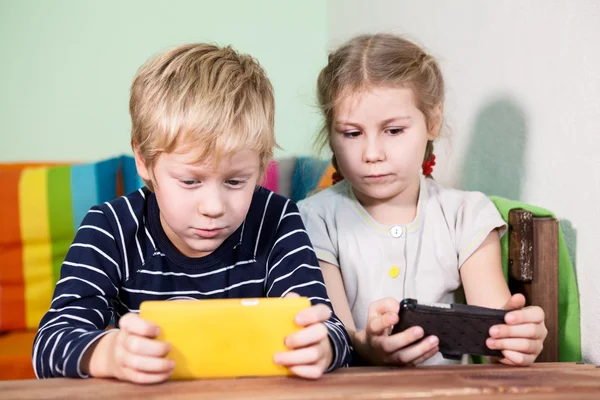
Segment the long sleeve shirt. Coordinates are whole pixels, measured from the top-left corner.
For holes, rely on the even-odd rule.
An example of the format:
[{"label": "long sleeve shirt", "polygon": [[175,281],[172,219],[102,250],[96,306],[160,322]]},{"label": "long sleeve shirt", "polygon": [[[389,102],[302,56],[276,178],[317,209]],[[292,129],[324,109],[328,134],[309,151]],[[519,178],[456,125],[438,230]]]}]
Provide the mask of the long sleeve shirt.
[{"label": "long sleeve shirt", "polygon": [[[169,240],[161,227],[159,206],[153,193],[145,188],[92,208],[84,218],[62,265],[60,279],[57,283],[50,309],[41,320],[32,351],[32,359],[35,372],[39,378],[63,376],[72,377],[85,377],[80,368],[81,359],[87,348],[109,331],[107,327],[112,320],[118,325],[120,317],[129,312],[138,313],[141,302],[148,300],[271,297],[281,297],[292,291],[311,300],[312,304],[324,303],[331,308],[318,261],[297,208],[293,202],[263,188],[256,189],[245,222],[212,253],[200,258],[189,258],[180,253]],[[341,322],[333,312],[331,318],[325,322],[333,350],[333,360],[328,370],[349,365],[351,349],[349,336]]]}]

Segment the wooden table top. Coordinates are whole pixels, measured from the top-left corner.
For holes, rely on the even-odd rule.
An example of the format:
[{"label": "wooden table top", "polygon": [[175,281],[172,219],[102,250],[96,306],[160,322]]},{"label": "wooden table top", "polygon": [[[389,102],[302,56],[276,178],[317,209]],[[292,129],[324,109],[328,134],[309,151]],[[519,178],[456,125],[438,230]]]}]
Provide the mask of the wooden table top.
[{"label": "wooden table top", "polygon": [[374,367],[341,369],[316,381],[311,381],[290,377],[227,379],[184,381],[170,381],[162,384],[145,386],[105,379],[69,379],[61,378],[41,380],[0,381],[0,399],[68,399],[75,398],[98,399],[102,398],[121,399],[239,399],[257,398],[262,399],[395,399],[410,398],[479,399],[600,399],[600,366],[571,363],[540,363],[530,367],[522,368],[497,365],[461,365],[407,368],[384,368]]}]

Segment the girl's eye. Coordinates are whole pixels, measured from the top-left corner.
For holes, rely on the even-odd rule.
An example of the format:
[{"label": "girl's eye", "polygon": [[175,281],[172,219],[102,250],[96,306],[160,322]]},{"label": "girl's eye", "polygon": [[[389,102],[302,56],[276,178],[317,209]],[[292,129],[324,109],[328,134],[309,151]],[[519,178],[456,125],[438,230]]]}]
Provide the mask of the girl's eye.
[{"label": "girl's eye", "polygon": [[191,186],[196,184],[198,182],[195,180],[183,180],[181,181],[184,185],[189,186]]},{"label": "girl's eye", "polygon": [[404,133],[404,128],[390,128],[385,131],[392,135],[398,135]]},{"label": "girl's eye", "polygon": [[241,186],[243,183],[244,182],[240,180],[230,179],[232,180],[227,180],[226,182],[229,186],[236,187]]},{"label": "girl's eye", "polygon": [[350,138],[354,138],[359,136],[361,133],[361,131],[345,131],[347,132],[343,132],[344,137]]}]

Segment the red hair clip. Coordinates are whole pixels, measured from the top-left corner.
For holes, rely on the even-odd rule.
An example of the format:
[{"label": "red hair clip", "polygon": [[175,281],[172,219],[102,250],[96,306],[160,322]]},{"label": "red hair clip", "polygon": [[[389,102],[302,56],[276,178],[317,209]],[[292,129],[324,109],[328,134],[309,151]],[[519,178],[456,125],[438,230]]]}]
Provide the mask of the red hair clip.
[{"label": "red hair clip", "polygon": [[332,185],[334,185],[344,179],[342,175],[336,171],[332,175]]},{"label": "red hair clip", "polygon": [[429,158],[425,161],[423,162],[422,167],[423,171],[423,175],[427,177],[431,175],[433,171],[433,166],[436,166],[436,161],[435,163],[436,158],[434,154],[431,154]]}]

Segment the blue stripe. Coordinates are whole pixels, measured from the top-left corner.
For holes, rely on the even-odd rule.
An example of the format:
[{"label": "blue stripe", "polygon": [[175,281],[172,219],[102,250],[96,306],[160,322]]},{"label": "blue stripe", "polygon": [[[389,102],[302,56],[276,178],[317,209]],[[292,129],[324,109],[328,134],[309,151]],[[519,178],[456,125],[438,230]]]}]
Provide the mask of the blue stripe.
[{"label": "blue stripe", "polygon": [[135,158],[129,155],[124,155],[121,160],[122,164],[123,172],[123,183],[125,195],[133,192],[144,186],[144,184],[141,178],[138,174],[135,164]]},{"label": "blue stripe", "polygon": [[71,194],[73,217],[74,232],[76,232],[88,210],[99,202],[97,197],[96,184],[96,170],[94,164],[85,164],[83,165],[75,165],[71,167]]},{"label": "blue stripe", "polygon": [[319,182],[329,163],[328,161],[318,159],[310,157],[299,157],[292,178],[291,200],[297,202],[305,198],[312,191],[317,187]]},{"label": "blue stripe", "polygon": [[113,200],[117,197],[117,174],[119,173],[119,169],[121,165],[121,157],[104,160],[95,164],[94,165],[96,173],[96,188],[98,199],[97,204]]}]

